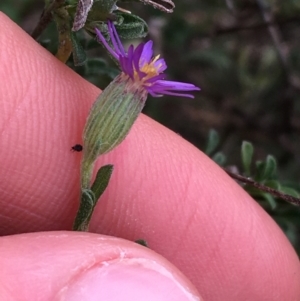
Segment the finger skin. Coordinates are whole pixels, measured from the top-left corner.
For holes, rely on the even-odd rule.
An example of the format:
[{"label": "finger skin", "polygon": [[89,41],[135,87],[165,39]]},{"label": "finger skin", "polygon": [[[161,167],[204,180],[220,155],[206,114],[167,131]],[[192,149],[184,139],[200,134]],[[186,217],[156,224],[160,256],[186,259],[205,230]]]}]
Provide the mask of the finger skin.
[{"label": "finger skin", "polygon": [[[73,286],[79,287],[78,280],[94,270],[98,270],[102,275],[108,272],[102,270],[109,265],[121,262],[126,263],[132,259],[140,265],[145,264],[167,276],[173,282],[182,287],[186,295],[200,298],[197,292],[190,282],[184,277],[182,273],[161,256],[147,248],[138,245],[129,241],[96,234],[63,231],[57,232],[41,232],[4,237],[0,238],[0,294],[1,300],[10,301],[37,300],[50,301],[63,300]],[[142,277],[143,270],[139,269],[136,278]],[[97,286],[101,285],[101,279],[95,279]],[[102,291],[108,289],[102,286],[97,290]],[[155,290],[155,283],[149,283]],[[136,286],[140,284],[137,280]],[[138,286],[134,290],[139,290]],[[80,290],[85,289],[81,286]]]},{"label": "finger skin", "polygon": [[[300,300],[300,272],[298,258],[282,232],[268,215],[233,181],[216,165],[198,150],[177,135],[142,114],[125,141],[113,151],[99,159],[98,166],[109,163],[114,164],[115,168],[109,187],[101,199],[92,220],[91,231],[121,237],[131,240],[142,238],[147,240],[151,248],[164,256],[178,267],[197,287],[206,300]],[[39,46],[4,16],[0,14],[0,45],[7,45],[0,54],[0,80],[1,109],[4,117],[0,122],[0,127],[2,146],[0,160],[1,169],[0,232],[5,235],[24,232],[70,229],[78,206],[80,153],[70,153],[71,146],[81,142],[81,134],[88,111],[99,91],[67,68]]]}]

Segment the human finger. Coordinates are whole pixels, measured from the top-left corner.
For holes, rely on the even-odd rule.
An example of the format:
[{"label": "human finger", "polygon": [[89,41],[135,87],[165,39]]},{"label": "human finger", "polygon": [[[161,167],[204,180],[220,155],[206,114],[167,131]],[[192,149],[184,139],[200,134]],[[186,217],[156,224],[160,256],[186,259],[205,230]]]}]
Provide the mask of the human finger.
[{"label": "human finger", "polygon": [[[131,239],[143,238],[147,240],[151,248],[163,255],[179,267],[208,298],[215,300],[240,300],[255,299],[276,300],[277,296],[285,300],[296,300],[299,296],[299,263],[294,251],[278,227],[248,195],[204,155],[177,135],[145,117],[141,116],[124,142],[114,151],[99,159],[99,164],[114,163],[115,170],[108,189],[101,199],[92,221],[90,230]],[[1,15],[2,28],[0,42],[9,46],[0,53],[4,68],[0,75],[4,84],[0,86],[3,107],[2,140],[5,150],[1,158],[2,197],[1,204],[2,213],[1,230],[3,234],[43,230],[70,229],[78,205],[79,183],[78,173],[80,157],[70,152],[70,146],[80,140],[82,130],[89,107],[99,91],[83,80],[40,47],[17,27]],[[220,286],[215,289],[215,282]],[[198,272],[204,270],[204,275]]]},{"label": "human finger", "polygon": [[146,248],[125,240],[88,233],[68,232],[45,232],[8,236],[0,238],[0,292],[1,300],[12,300],[16,301],[27,300],[41,300],[45,301],[64,300],[109,300],[113,301],[140,300],[162,300],[187,301],[200,300],[200,296],[187,278],[161,256]]}]

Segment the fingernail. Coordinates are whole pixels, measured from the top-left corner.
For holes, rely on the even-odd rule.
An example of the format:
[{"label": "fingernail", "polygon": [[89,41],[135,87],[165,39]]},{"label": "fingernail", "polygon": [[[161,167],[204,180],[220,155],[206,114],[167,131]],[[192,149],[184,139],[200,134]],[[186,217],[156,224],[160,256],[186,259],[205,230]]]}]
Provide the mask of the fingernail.
[{"label": "fingernail", "polygon": [[120,259],[106,262],[93,267],[74,278],[64,291],[62,300],[83,301],[107,301],[133,301],[137,300],[150,301],[190,301],[201,300],[198,296],[194,295],[195,291],[191,292],[186,281],[176,276],[154,261],[143,259]]}]

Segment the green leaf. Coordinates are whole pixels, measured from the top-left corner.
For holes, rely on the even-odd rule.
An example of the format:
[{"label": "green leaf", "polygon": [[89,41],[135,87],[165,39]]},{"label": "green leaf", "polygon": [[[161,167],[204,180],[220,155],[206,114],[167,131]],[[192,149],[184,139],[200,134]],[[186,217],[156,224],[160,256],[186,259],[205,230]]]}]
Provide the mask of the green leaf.
[{"label": "green leaf", "polygon": [[265,206],[265,202],[267,202],[267,204],[272,210],[276,209],[277,205],[275,198],[270,194],[266,192],[262,191],[257,188],[251,186],[245,185],[244,188],[251,196],[253,198],[262,206],[265,208],[263,209],[269,209]]},{"label": "green leaf", "polygon": [[275,174],[276,173],[277,165],[276,159],[272,155],[268,155],[266,159],[265,170],[264,174],[266,179],[272,178]]},{"label": "green leaf", "polygon": [[256,172],[255,179],[260,182],[266,180],[271,179],[275,175],[277,167],[276,159],[271,155],[268,155],[265,161],[266,162],[257,161],[256,164]]},{"label": "green leaf", "polygon": [[215,150],[219,144],[219,136],[216,130],[212,129],[210,129],[208,136],[208,140],[207,145],[205,151],[205,152],[207,155],[211,155]]},{"label": "green leaf", "polygon": [[213,161],[219,165],[222,166],[225,164],[226,160],[226,159],[225,155],[221,152],[217,152],[212,158]]},{"label": "green leaf", "polygon": [[286,194],[290,195],[294,197],[299,198],[300,196],[299,192],[298,192],[294,189],[290,187],[281,187],[280,191]]},{"label": "green leaf", "polygon": [[145,247],[148,247],[148,245],[146,241],[147,240],[141,239],[137,239],[139,240],[135,240],[135,244],[136,243]]},{"label": "green leaf", "polygon": [[117,8],[116,4],[117,0],[95,0],[91,12],[92,14],[92,11],[96,10],[100,12],[106,13],[110,13],[115,10],[117,9]]},{"label": "green leaf", "polygon": [[261,196],[265,199],[273,211],[274,210],[275,210],[277,206],[277,204],[273,196],[268,193],[264,192],[261,192]]},{"label": "green leaf", "polygon": [[[116,21],[115,24],[116,29],[120,38],[127,39],[134,39],[141,38],[145,37],[148,33],[148,26],[146,22],[141,18],[135,15],[122,12],[116,12],[113,19],[110,17],[109,19]],[[85,28],[89,34],[90,34],[94,37],[96,36],[94,28],[97,27],[106,38],[109,43],[111,42],[109,40],[108,27],[106,23],[107,18],[103,19],[96,19],[93,15],[94,19],[90,19],[90,15],[85,25]]]},{"label": "green leaf", "polygon": [[133,39],[145,37],[148,33],[148,26],[146,22],[141,18],[133,14],[129,14],[121,12],[117,12],[116,15],[120,18],[122,19],[122,23],[115,26],[120,37],[126,39]]},{"label": "green leaf", "polygon": [[74,223],[73,230],[78,231],[88,231],[89,223],[99,198],[105,190],[109,182],[113,169],[113,165],[105,165],[98,170],[96,178],[93,185],[91,189],[83,189],[82,192],[80,204]]},{"label": "green leaf", "polygon": [[277,167],[276,159],[271,155],[268,155],[265,162],[259,161],[256,162],[256,168],[255,179],[259,182],[264,181],[270,179],[275,175]]},{"label": "green leaf", "polygon": [[107,187],[113,171],[113,165],[105,165],[100,168],[97,173],[96,178],[91,188],[92,192],[93,191],[95,198],[95,203],[97,203],[97,201],[103,193]]},{"label": "green leaf", "polygon": [[86,54],[75,33],[73,31],[71,34],[71,38],[73,50],[73,57],[74,65],[76,66],[80,66],[84,64],[86,60]]},{"label": "green leaf", "polygon": [[278,180],[267,180],[263,182],[264,185],[274,189],[279,190],[281,189],[281,186]]},{"label": "green leaf", "polygon": [[116,4],[117,0],[96,0],[93,5],[87,17],[87,23],[102,21],[105,21],[109,19],[113,21],[117,20],[116,15],[112,12],[117,9],[117,8]]},{"label": "green leaf", "polygon": [[241,154],[242,162],[245,174],[247,175],[245,176],[250,176],[251,174],[251,164],[253,156],[254,149],[252,143],[251,143],[247,141],[243,141],[241,149]]},{"label": "green leaf", "polygon": [[85,188],[82,192],[81,196],[80,205],[74,222],[73,229],[75,231],[88,231],[89,222],[91,218],[94,208],[96,200],[95,197],[94,193],[90,190]]}]

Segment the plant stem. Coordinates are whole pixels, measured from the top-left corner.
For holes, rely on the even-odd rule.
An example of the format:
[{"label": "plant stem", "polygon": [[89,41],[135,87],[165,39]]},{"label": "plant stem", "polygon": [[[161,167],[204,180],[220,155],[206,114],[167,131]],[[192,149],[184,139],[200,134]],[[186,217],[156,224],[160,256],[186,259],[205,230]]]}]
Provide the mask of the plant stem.
[{"label": "plant stem", "polygon": [[294,205],[299,206],[300,206],[300,199],[284,193],[277,190],[264,185],[255,181],[251,179],[234,173],[229,171],[226,169],[223,170],[232,178],[238,181],[252,186],[258,189],[266,192],[269,193],[274,196],[282,199]]},{"label": "plant stem", "polygon": [[46,8],[45,8],[43,12],[37,25],[31,34],[32,38],[37,39],[42,33],[48,25],[52,20],[52,12],[56,9],[61,6],[65,3],[65,0],[55,0]]}]

